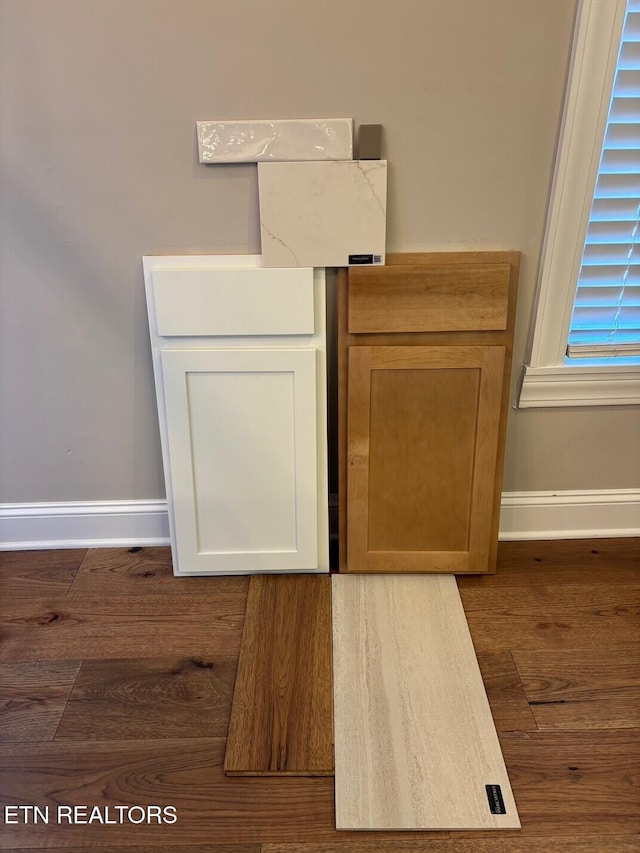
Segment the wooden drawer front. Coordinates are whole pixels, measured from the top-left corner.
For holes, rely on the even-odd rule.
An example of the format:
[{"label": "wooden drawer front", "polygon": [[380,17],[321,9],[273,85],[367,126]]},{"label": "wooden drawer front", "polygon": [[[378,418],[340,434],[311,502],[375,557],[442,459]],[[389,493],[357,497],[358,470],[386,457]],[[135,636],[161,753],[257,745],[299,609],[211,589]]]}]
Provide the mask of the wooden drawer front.
[{"label": "wooden drawer front", "polygon": [[484,330],[505,330],[507,326],[508,293],[511,268],[509,263],[489,264],[454,264],[426,266],[399,265],[376,268],[349,268],[348,332],[353,333],[420,332]]},{"label": "wooden drawer front", "polygon": [[158,334],[164,337],[213,336],[310,335],[314,334],[313,269],[256,269],[157,270],[153,272],[153,290],[156,312]]}]

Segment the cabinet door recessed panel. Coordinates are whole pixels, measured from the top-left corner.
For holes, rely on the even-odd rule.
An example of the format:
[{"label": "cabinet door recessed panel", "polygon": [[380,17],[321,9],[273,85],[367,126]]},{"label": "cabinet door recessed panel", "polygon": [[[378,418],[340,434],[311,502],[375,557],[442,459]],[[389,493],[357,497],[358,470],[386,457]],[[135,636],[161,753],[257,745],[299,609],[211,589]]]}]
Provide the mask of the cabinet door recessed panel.
[{"label": "cabinet door recessed panel", "polygon": [[171,460],[177,549],[182,570],[226,573],[277,570],[311,570],[317,567],[316,358],[315,350],[167,350],[162,352],[162,367],[165,379],[169,452]]},{"label": "cabinet door recessed panel", "polygon": [[[293,405],[295,372],[263,372],[245,370],[241,371],[189,371],[185,374],[196,509],[198,552],[236,553],[265,551],[294,552],[297,548],[295,509],[295,456],[293,452],[295,420]],[[268,515],[263,512],[266,505],[270,507]]]},{"label": "cabinet door recessed panel", "polygon": [[370,442],[369,453],[369,549],[373,551],[464,551],[468,549],[470,503],[469,498],[472,484],[480,368],[433,368],[429,369],[380,369],[371,372]]}]

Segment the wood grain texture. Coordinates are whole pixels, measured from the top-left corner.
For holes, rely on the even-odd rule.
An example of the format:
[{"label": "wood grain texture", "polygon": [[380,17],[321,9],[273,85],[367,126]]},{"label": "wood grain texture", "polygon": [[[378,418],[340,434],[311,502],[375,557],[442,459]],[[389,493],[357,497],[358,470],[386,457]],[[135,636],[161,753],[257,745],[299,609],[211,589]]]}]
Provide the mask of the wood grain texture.
[{"label": "wood grain texture", "polygon": [[[126,853],[184,853],[188,849],[190,853],[261,853],[261,844],[243,844],[239,845],[233,844],[199,844],[186,847],[181,845],[177,846],[155,846],[150,845],[121,847],[101,846],[100,853],[122,853],[122,849],[126,849]],[[11,848],[6,853],[35,853],[43,848]],[[65,853],[88,853],[86,848],[64,846]]]},{"label": "wood grain texture", "polygon": [[[497,530],[493,531],[492,518],[495,514],[496,500],[495,484],[502,478],[502,463],[498,468],[498,449],[500,441],[502,416],[501,393],[504,383],[506,351],[504,347],[483,347],[482,354],[482,367],[477,406],[476,440],[471,498],[471,514],[469,530],[469,571],[490,572],[495,571],[494,553],[497,542]],[[486,485],[493,484],[493,488]]]},{"label": "wood grain texture", "polygon": [[[620,585],[616,589],[603,592],[600,597],[594,588],[592,600],[584,605],[572,606],[570,596],[563,600],[557,594],[553,602],[553,591],[547,590],[548,604],[543,603],[545,596],[537,596],[538,605],[509,603],[485,609],[467,609],[467,620],[476,647],[494,651],[505,649],[545,652],[553,650],[578,649],[596,649],[607,645],[637,649],[640,632],[640,618],[636,605],[629,603],[624,587]],[[536,591],[531,591],[530,597],[536,599]]]},{"label": "wood grain texture", "polygon": [[[224,739],[159,738],[150,730],[145,739],[116,740],[115,731],[102,741],[89,739],[7,744],[0,751],[0,790],[6,802],[51,803],[170,803],[175,794],[179,811],[179,832],[166,827],[0,827],[0,850],[56,849],[75,853],[91,849],[112,853],[116,850],[213,853],[253,853],[259,844],[289,845],[286,853],[305,853],[306,843],[335,853],[374,853],[357,847],[367,840],[377,853],[430,853],[446,842],[454,853],[640,853],[637,776],[639,729],[584,729],[578,703],[566,703],[577,710],[574,727],[533,732],[510,657],[522,654],[563,660],[563,652],[592,654],[596,663],[610,650],[613,656],[623,651],[633,660],[640,658],[638,631],[629,620],[639,609],[640,539],[500,542],[498,573],[490,576],[462,576],[457,579],[470,617],[482,615],[483,629],[475,633],[476,650],[523,825],[523,830],[454,834],[449,842],[445,833],[356,833],[335,831],[332,778],[238,779],[223,776]],[[105,647],[120,647],[120,656],[140,659],[198,657],[206,661],[237,654],[241,632],[239,623],[229,652],[229,636],[217,630],[205,653],[201,637],[191,633],[184,607],[192,582],[200,595],[225,597],[246,579],[230,578],[187,579],[167,577],[126,578],[117,549],[105,549],[97,571],[85,576],[84,592],[76,587],[66,597],[41,590],[38,571],[30,572],[27,558],[22,564],[23,592],[33,585],[35,601],[89,602],[83,614],[84,644],[74,640],[76,647],[90,649],[98,660],[106,613],[91,603],[97,599],[111,599],[115,607],[106,609],[117,619],[117,604],[128,597],[127,620],[145,623],[156,600],[158,613],[166,614],[162,636],[154,629],[146,643],[144,628],[136,631],[136,650],[130,637],[117,641],[116,625]],[[602,704],[614,701],[602,680],[603,669],[585,670],[585,691],[591,679]],[[550,628],[536,629],[564,609],[571,612],[571,628],[550,637]],[[32,654],[42,627],[37,619],[22,634],[26,655]],[[49,646],[38,638],[44,667],[56,662],[46,658],[48,651],[65,661],[59,641]],[[175,692],[165,674],[157,682],[159,706],[165,689],[174,708]],[[596,622],[604,622],[590,648],[571,645],[581,637],[589,642]],[[129,708],[129,700],[113,690],[109,693],[115,707]],[[634,641],[620,645],[620,622]],[[1,612],[19,603],[10,596],[3,596]],[[231,596],[227,617],[236,620],[237,606]],[[23,599],[21,614],[34,616]],[[497,638],[490,632],[493,621],[500,632]],[[95,616],[97,637],[92,639],[92,620]],[[126,559],[144,559],[144,550]],[[109,556],[121,567],[110,569]],[[140,573],[154,568],[140,563]],[[38,566],[42,552],[33,553]],[[124,687],[133,691],[132,679]]]},{"label": "wood grain texture", "polygon": [[484,263],[491,264],[497,264],[508,263],[512,265],[517,265],[521,254],[516,251],[473,251],[459,252],[422,252],[386,253],[385,262],[386,266],[405,265],[415,265],[432,264],[436,265],[463,264],[475,265]]},{"label": "wood grain texture", "polygon": [[64,661],[0,664],[0,742],[47,741],[53,739],[81,665],[81,660]]},{"label": "wood grain texture", "polygon": [[588,650],[622,647],[632,655],[636,655],[640,636],[640,583],[638,577],[640,551],[638,539],[603,540],[514,543],[500,543],[499,571],[491,578],[458,577],[458,585],[476,648],[488,651],[508,650],[535,653],[581,649]]},{"label": "wood grain texture", "polygon": [[251,577],[224,767],[226,773],[237,775],[333,775],[331,668],[330,586],[328,577],[297,575],[274,577],[261,575]]},{"label": "wood grain texture", "polygon": [[640,728],[640,644],[634,649],[603,649],[551,651],[542,656],[536,653],[519,652],[513,653],[517,668],[539,729],[567,729]]},{"label": "wood grain texture", "polygon": [[318,844],[266,844],[262,846],[262,853],[640,853],[640,836],[584,836],[577,838],[548,837],[543,839],[527,838],[505,838],[503,833],[499,839],[495,837],[470,839],[454,838],[443,840],[386,842],[377,840]]},{"label": "wood grain texture", "polygon": [[[333,575],[332,582],[336,772],[336,825],[341,829],[517,829],[520,824],[486,695],[454,578],[448,575],[420,576]],[[507,813],[491,815],[485,789],[486,784],[500,785]]]},{"label": "wood grain texture", "polygon": [[498,441],[504,348],[475,346],[389,347],[353,347],[349,354],[347,572],[487,572],[490,568],[493,483]]},{"label": "wood grain texture", "polygon": [[4,601],[22,597],[53,595],[64,595],[69,588],[86,554],[86,549],[71,549],[67,550],[13,551],[0,552],[0,596]]},{"label": "wood grain texture", "polygon": [[89,549],[69,590],[69,594],[73,596],[112,594],[155,595],[169,592],[173,595],[184,594],[209,594],[214,588],[217,593],[235,593],[248,587],[248,578],[218,576],[213,587],[211,577],[184,577],[177,583],[173,572],[170,547]]},{"label": "wood grain texture", "polygon": [[[0,832],[0,849],[19,847],[78,847],[84,848],[127,847],[134,841],[137,845],[185,847],[210,841],[222,844],[256,844],[262,842],[316,842],[348,840],[350,834],[335,832],[333,779],[328,777],[302,778],[226,777],[222,769],[225,739],[169,739],[129,741],[63,742],[0,747],[0,765],[3,774],[0,791],[0,816],[6,803],[37,803],[40,807],[79,803],[103,806],[121,804],[172,804],[179,815],[175,825],[120,825],[4,825]],[[418,835],[423,841],[432,839],[432,832]],[[382,839],[392,840],[395,835],[385,834]]]},{"label": "wood grain texture", "polygon": [[371,348],[359,348],[349,350],[348,359],[347,432],[345,449],[346,477],[346,525],[344,529],[347,545],[346,562],[340,567],[342,571],[363,570],[366,566],[366,556],[368,549],[369,505],[369,463],[370,441],[371,389]]},{"label": "wood grain texture", "polygon": [[498,733],[509,731],[525,731],[536,730],[536,723],[511,653],[507,652],[479,653],[477,657],[493,718]]},{"label": "wood grain texture", "polygon": [[[459,578],[459,586],[462,600],[468,613],[483,612],[511,612],[516,616],[539,613],[558,604],[558,592],[567,606],[592,613],[594,608],[619,607],[618,613],[623,616],[623,608],[630,612],[640,604],[640,581],[630,581],[626,584],[608,583],[602,577],[598,583],[561,583],[550,585],[543,582],[543,573],[533,570],[531,574],[531,582],[537,577],[542,581],[537,585],[533,582],[529,588],[516,584],[509,586],[500,585],[471,587],[464,583],[464,578]],[[624,606],[620,601],[624,597]]]},{"label": "wood grain texture", "polygon": [[[492,587],[510,587],[515,586],[537,588],[542,584],[548,588],[557,585],[604,583],[608,586],[638,581],[638,567],[640,563],[640,537],[612,539],[554,540],[499,542],[499,572],[495,579],[486,579]],[[460,590],[481,586],[483,578],[460,578]]]},{"label": "wood grain texture", "polygon": [[246,596],[246,585],[240,585],[236,591],[209,595],[195,594],[142,596],[138,595],[85,596],[20,599],[4,604],[0,616],[0,633],[3,638],[0,660],[8,662],[78,658],[155,657],[160,650],[167,655],[191,655],[195,649],[200,654],[238,654]]},{"label": "wood grain texture", "polygon": [[350,333],[382,332],[386,333],[403,332],[484,330],[502,330],[506,328],[510,265],[506,263],[453,264],[397,265],[383,271],[375,268],[354,268],[349,271],[350,291],[348,326]]},{"label": "wood grain texture", "polygon": [[213,737],[226,736],[229,720],[236,667],[235,657],[194,657],[185,658],[93,660],[84,662],[57,731],[55,740],[92,740],[142,738],[193,737]]},{"label": "wood grain texture", "polygon": [[[460,406],[458,401],[478,399],[479,370],[377,370],[371,373],[369,472],[368,549],[372,551],[467,551],[468,535],[476,424],[476,412],[468,406]],[[440,478],[437,474],[445,470],[448,476]],[[427,471],[434,472],[434,477],[424,476]],[[450,418],[454,409],[458,417]]]},{"label": "wood grain texture", "polygon": [[[507,416],[509,408],[509,378],[511,366],[520,254],[516,252],[438,252],[434,253],[409,253],[388,255],[385,267],[374,270],[351,268],[339,277],[338,302],[338,363],[340,535],[340,571],[352,571],[347,518],[352,518],[347,506],[351,499],[351,490],[347,480],[354,475],[353,460],[348,458],[352,422],[347,412],[347,400],[352,394],[352,385],[348,375],[351,356],[358,348],[391,346],[425,348],[452,346],[500,347],[503,353],[502,378],[498,388],[496,442],[493,465],[489,478],[491,498],[477,503],[486,518],[486,546],[478,557],[485,567],[474,571],[495,572]],[[480,319],[479,328],[455,331],[432,330],[427,315],[424,327],[417,322],[414,302],[426,297],[416,292],[418,277],[422,281],[437,281],[440,275],[448,276],[452,292],[456,291],[456,281],[471,282],[478,269],[495,268],[502,287],[501,330],[486,329]],[[459,551],[443,551],[439,559],[431,558],[421,564],[415,553],[405,550],[398,554],[397,566],[402,562],[405,571],[467,571]],[[379,558],[378,571],[398,571],[388,554]],[[383,287],[385,308],[380,312],[376,307],[376,291],[377,287]],[[427,298],[441,300],[448,288],[443,285],[439,294],[438,287]],[[476,487],[485,488],[485,473],[475,479]],[[392,304],[397,295],[400,314],[394,316]],[[375,283],[370,294],[365,281],[370,275]],[[364,331],[378,327],[388,329],[393,326],[395,331]],[[370,310],[379,315],[367,325]],[[400,287],[385,284],[386,275]],[[356,317],[363,311],[364,325]],[[411,327],[411,332],[397,330]],[[481,302],[484,297],[479,286]],[[354,324],[348,327],[351,316]]]},{"label": "wood grain texture", "polygon": [[338,430],[338,571],[347,571],[347,503],[348,499],[347,484],[348,410],[348,348],[353,338],[348,333],[347,323],[348,309],[348,271],[344,268],[338,270],[337,279],[336,315],[337,338],[337,408]]},{"label": "wood grain texture", "polygon": [[191,578],[180,584],[176,584],[173,573],[170,547],[135,547],[129,548],[89,549],[70,589],[72,595],[122,594],[146,595],[166,592],[170,587],[172,594],[206,592],[207,578]]},{"label": "wood grain texture", "polygon": [[640,765],[640,740],[635,732],[630,730],[607,731],[517,732],[501,734],[501,742],[519,809],[523,832],[533,835],[631,834],[640,832],[640,793],[638,785],[638,769]]}]

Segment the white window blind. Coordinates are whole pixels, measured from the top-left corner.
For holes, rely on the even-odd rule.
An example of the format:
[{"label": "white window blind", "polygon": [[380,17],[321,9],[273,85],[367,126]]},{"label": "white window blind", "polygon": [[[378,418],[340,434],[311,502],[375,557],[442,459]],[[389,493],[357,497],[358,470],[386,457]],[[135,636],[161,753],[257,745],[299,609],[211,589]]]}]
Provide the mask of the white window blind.
[{"label": "white window blind", "polygon": [[586,237],[568,339],[567,356],[571,358],[585,358],[640,355],[640,0],[628,0],[617,66],[600,162]]}]

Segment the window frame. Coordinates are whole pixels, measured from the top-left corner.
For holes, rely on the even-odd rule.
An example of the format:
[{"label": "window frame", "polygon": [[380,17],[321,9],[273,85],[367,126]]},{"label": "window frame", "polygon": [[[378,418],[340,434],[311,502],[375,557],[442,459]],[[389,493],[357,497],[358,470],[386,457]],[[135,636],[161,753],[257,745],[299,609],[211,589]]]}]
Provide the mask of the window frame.
[{"label": "window frame", "polygon": [[568,332],[609,107],[626,7],[626,0],[580,0],[577,10],[571,61],[539,272],[538,297],[529,363],[525,365],[518,408],[571,406],[626,405],[640,403],[640,364],[620,364],[621,358],[611,357],[606,365],[589,363],[584,358],[579,365],[565,364]]}]

